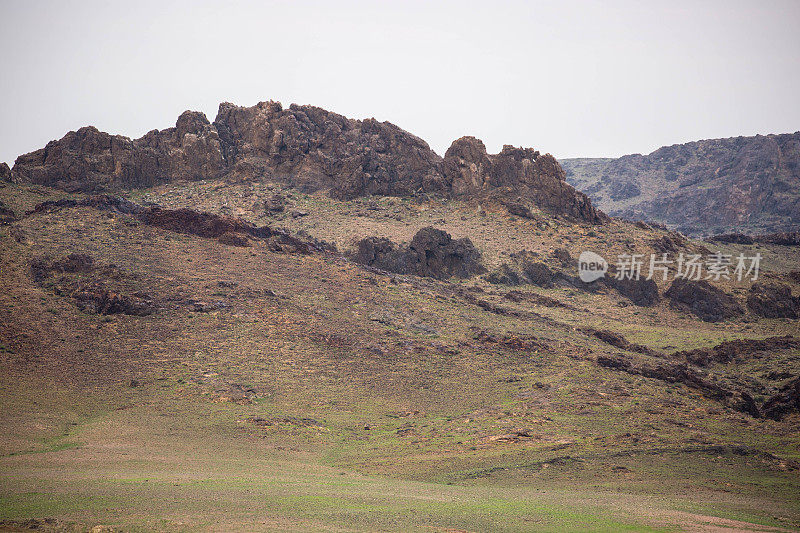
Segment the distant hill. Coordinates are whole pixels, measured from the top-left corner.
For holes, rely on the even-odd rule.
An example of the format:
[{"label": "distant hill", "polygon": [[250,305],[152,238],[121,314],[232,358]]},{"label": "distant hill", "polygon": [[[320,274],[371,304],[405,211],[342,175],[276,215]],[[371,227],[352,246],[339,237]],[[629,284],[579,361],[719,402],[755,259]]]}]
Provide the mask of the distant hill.
[{"label": "distant hill", "polygon": [[705,140],[663,147],[647,155],[635,154],[617,158],[584,158],[560,160],[570,184],[588,195],[597,206],[612,216],[661,222],[689,234],[696,235],[730,232],[759,233],[796,230],[800,227],[800,132],[785,134]]}]

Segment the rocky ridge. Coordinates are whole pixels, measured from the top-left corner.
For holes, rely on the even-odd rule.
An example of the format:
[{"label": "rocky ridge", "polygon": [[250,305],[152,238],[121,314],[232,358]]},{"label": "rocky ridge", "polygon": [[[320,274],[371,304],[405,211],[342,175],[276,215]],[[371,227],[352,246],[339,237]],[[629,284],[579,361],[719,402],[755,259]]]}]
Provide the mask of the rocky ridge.
[{"label": "rocky ridge", "polygon": [[13,181],[57,187],[69,191],[89,192],[151,186],[172,181],[222,178],[281,181],[305,191],[328,190],[335,198],[348,199],[369,195],[404,196],[427,193],[451,196],[492,196],[517,202],[523,211],[529,203],[544,211],[596,224],[608,218],[592,206],[590,199],[567,184],[564,172],[553,156],[532,149],[507,146],[498,154],[488,154],[481,140],[466,136],[455,141],[442,159],[421,139],[388,122],[373,119],[355,120],[310,105],[285,107],[271,100],[248,108],[222,102],[213,124],[201,112],[187,111],[180,115],[174,128],[154,130],[138,139],[104,133],[91,126],[74,131],[38,150],[18,157],[10,174]]}]

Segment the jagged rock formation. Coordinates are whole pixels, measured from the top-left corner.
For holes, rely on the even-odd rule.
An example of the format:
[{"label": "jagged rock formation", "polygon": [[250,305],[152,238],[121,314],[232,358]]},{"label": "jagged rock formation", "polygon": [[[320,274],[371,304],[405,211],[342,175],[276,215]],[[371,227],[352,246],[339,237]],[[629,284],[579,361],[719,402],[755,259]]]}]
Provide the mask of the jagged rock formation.
[{"label": "jagged rock formation", "polygon": [[408,246],[398,246],[388,239],[375,237],[363,239],[359,242],[355,260],[360,263],[393,272],[444,279],[455,277],[467,278],[475,274],[486,272],[481,263],[481,255],[469,238],[454,239],[446,232],[430,227],[419,229]]},{"label": "jagged rock formation", "polygon": [[530,202],[545,211],[591,222],[602,222],[607,216],[593,208],[589,199],[565,182],[563,170],[552,156],[534,150],[505,146],[500,154],[488,155],[482,141],[468,136],[455,141],[443,159],[430,149],[426,142],[392,124],[371,119],[355,120],[312,106],[292,105],[285,110],[280,103],[269,101],[246,108],[223,102],[212,125],[202,113],[187,111],[180,116],[174,129],[154,130],[139,139],[107,134],[92,127],[82,128],[34,152],[20,156],[13,167],[13,179],[75,191],[89,191],[133,187],[144,187],[175,180],[198,180],[230,176],[238,178],[280,180],[307,191],[328,190],[335,197],[345,199],[374,194],[400,196],[429,193],[457,196],[491,194],[507,200],[512,197],[523,213]]},{"label": "jagged rock formation", "polygon": [[6,162],[2,162],[0,165],[0,182],[7,182],[11,181],[11,170]]},{"label": "jagged rock formation", "polygon": [[705,140],[663,147],[647,155],[634,154],[615,159],[565,159],[561,161],[569,183],[590,196],[596,205],[612,216],[666,223],[688,234],[697,235],[731,232],[761,233],[796,230],[800,225],[800,132],[785,134]]},{"label": "jagged rock formation", "polygon": [[85,127],[69,133],[59,141],[52,141],[44,148],[17,158],[13,170],[13,178],[18,181],[57,187],[72,191],[91,191],[117,187],[145,187],[172,180],[188,180],[207,179],[220,176],[225,168],[219,137],[203,113],[187,111],[179,117],[176,126],[162,131],[154,130],[135,140],[102,132],[93,127]]},{"label": "jagged rock formation", "polygon": [[[605,217],[593,208],[589,199],[581,195],[575,195],[572,188],[565,180],[565,173],[554,157],[549,154],[542,155],[531,148],[516,148],[506,144],[500,153],[492,155],[488,154],[482,140],[467,136],[456,140],[446,152],[442,166],[444,174],[450,183],[454,194],[469,195],[488,190],[506,190],[531,200],[539,207],[545,211],[565,214],[585,220],[595,220]],[[520,217],[519,209],[524,207],[517,204],[511,204]]]}]

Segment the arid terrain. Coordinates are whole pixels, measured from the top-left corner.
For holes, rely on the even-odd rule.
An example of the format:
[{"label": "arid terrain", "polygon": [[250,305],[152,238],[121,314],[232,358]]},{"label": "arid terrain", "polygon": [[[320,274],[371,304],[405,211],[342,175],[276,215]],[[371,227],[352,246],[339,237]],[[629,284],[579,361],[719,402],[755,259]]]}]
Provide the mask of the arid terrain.
[{"label": "arid terrain", "polygon": [[[788,244],[694,240],[665,227],[608,217],[564,181],[564,172],[552,156],[512,146],[490,155],[479,140],[464,136],[440,158],[422,140],[386,122],[355,121],[308,106],[284,108],[272,101],[246,109],[223,103],[216,121],[184,112],[175,128],[132,140],[85,128],[19,159],[0,186],[0,281],[0,530],[86,531],[305,531],[790,531],[800,529],[800,246]],[[595,251],[613,263],[620,254],[762,254],[758,281],[725,279],[685,284],[669,279],[581,282],[577,262],[582,251]]]}]

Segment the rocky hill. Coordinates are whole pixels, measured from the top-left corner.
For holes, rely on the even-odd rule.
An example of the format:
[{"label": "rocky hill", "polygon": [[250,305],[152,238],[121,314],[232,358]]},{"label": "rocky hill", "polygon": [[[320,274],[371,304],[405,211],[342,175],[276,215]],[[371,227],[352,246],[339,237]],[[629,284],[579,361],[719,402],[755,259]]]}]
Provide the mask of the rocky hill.
[{"label": "rocky hill", "polygon": [[585,193],[601,208],[610,215],[661,222],[693,235],[729,232],[761,233],[796,230],[800,225],[800,132],[788,134],[705,140],[663,147],[648,155],[634,154],[615,159],[561,159],[569,183]]},{"label": "rocky hill", "polygon": [[490,155],[480,140],[468,136],[455,141],[442,159],[425,141],[386,121],[350,119],[317,107],[292,105],[285,110],[280,103],[269,101],[246,108],[223,102],[213,124],[200,112],[186,111],[179,117],[175,128],[152,131],[138,139],[105,133],[87,126],[49,143],[46,147],[18,158],[11,172],[12,181],[51,186],[74,192],[147,187],[168,182],[229,177],[263,181],[276,179],[305,191],[328,190],[334,198],[346,199],[375,194],[397,196],[430,193],[454,196],[490,195],[531,204],[545,211],[591,222],[601,222],[607,217],[593,208],[589,199],[566,183],[563,170],[552,155],[506,145],[500,154]]}]

